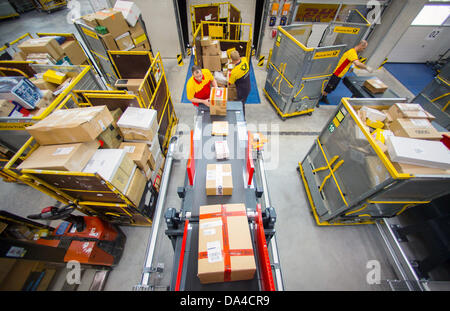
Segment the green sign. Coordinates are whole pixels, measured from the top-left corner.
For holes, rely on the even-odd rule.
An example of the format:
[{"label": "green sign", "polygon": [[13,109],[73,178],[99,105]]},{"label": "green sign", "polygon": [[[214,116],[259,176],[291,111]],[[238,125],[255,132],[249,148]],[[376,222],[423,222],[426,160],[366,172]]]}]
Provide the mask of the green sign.
[{"label": "green sign", "polygon": [[334,124],[332,123],[330,123],[328,127],[329,132],[332,133],[333,133],[336,128]]}]

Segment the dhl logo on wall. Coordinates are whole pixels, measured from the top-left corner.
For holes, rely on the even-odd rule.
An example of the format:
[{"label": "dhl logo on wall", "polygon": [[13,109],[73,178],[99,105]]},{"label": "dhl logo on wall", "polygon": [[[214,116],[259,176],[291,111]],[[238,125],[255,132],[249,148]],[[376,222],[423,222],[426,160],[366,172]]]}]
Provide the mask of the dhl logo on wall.
[{"label": "dhl logo on wall", "polygon": [[339,6],[339,4],[300,4],[297,10],[297,12],[294,20],[298,22],[305,22],[303,21],[312,22],[328,22],[332,21],[336,14]]}]

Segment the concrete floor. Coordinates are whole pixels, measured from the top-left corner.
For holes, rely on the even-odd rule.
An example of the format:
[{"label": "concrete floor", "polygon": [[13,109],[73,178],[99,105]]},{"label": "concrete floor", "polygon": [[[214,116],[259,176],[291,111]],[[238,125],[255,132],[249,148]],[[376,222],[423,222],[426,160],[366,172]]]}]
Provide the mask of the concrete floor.
[{"label": "concrete floor", "polygon": [[[378,232],[374,225],[331,227],[320,227],[316,225],[311,213],[302,183],[296,168],[335,109],[335,106],[322,106],[314,111],[312,116],[302,116],[281,121],[262,93],[266,75],[265,70],[257,67],[254,62],[255,74],[262,104],[247,105],[246,110],[248,126],[258,131],[270,131],[269,142],[266,147],[265,158],[268,162],[266,167],[271,199],[278,216],[276,226],[279,252],[286,290],[387,290],[386,284],[369,285],[366,280],[368,270],[366,266],[369,260],[377,260],[381,263],[381,280],[396,278],[380,243]],[[119,265],[110,274],[104,290],[130,291],[140,281],[146,248],[152,229],[147,227],[123,227],[127,240],[125,251]],[[12,40],[23,32],[49,31],[74,32],[73,26],[63,22],[68,11],[61,11],[48,15],[44,13],[30,12],[15,20],[3,21],[0,25],[0,38],[4,41]],[[37,212],[43,208],[54,203],[54,200],[35,190],[23,185],[0,182],[0,208],[22,216]],[[188,129],[192,128],[194,112],[190,104],[180,104],[188,63],[186,59],[183,67],[178,67],[175,59],[164,59],[164,65],[177,116],[181,120],[178,130],[187,133]],[[165,271],[158,284],[165,287],[169,282],[173,252],[170,242],[162,233],[165,228],[161,226],[158,235],[156,261],[165,263]],[[171,207],[180,208],[181,202],[176,193],[176,187],[183,185],[186,166],[185,160],[174,161],[165,208]],[[398,82],[391,77],[393,87],[398,91],[406,92]],[[188,147],[185,134],[181,138],[184,151]],[[385,78],[389,73],[381,69],[376,73]],[[55,285],[54,290],[62,288]]]}]

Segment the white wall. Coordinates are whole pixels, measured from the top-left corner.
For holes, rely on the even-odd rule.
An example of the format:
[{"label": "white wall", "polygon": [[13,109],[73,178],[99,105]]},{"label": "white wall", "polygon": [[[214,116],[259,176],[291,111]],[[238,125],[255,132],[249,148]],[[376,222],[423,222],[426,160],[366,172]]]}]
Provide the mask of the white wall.
[{"label": "white wall", "polygon": [[167,0],[133,0],[141,10],[143,19],[145,23],[154,54],[160,52],[162,58],[176,58],[176,54],[180,54],[180,45],[179,41],[174,9],[173,5],[173,1]]},{"label": "white wall", "polygon": [[[450,47],[450,27],[428,26],[410,26],[393,49],[388,56],[388,62],[422,63],[429,61],[434,61],[438,59],[440,54],[445,53]],[[427,40],[425,39],[435,28],[439,28],[442,30],[435,40]]]}]

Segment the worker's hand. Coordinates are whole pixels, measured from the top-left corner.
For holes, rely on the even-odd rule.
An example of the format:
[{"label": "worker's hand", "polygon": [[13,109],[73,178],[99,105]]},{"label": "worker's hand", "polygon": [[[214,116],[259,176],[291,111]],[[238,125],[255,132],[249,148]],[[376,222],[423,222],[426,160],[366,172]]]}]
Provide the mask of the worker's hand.
[{"label": "worker's hand", "polygon": [[203,104],[204,104],[208,107],[210,107],[210,100],[209,99],[205,99],[204,101],[203,99]]},{"label": "worker's hand", "polygon": [[372,67],[368,66],[366,66],[366,70],[371,73],[373,73],[373,71],[374,71]]}]

